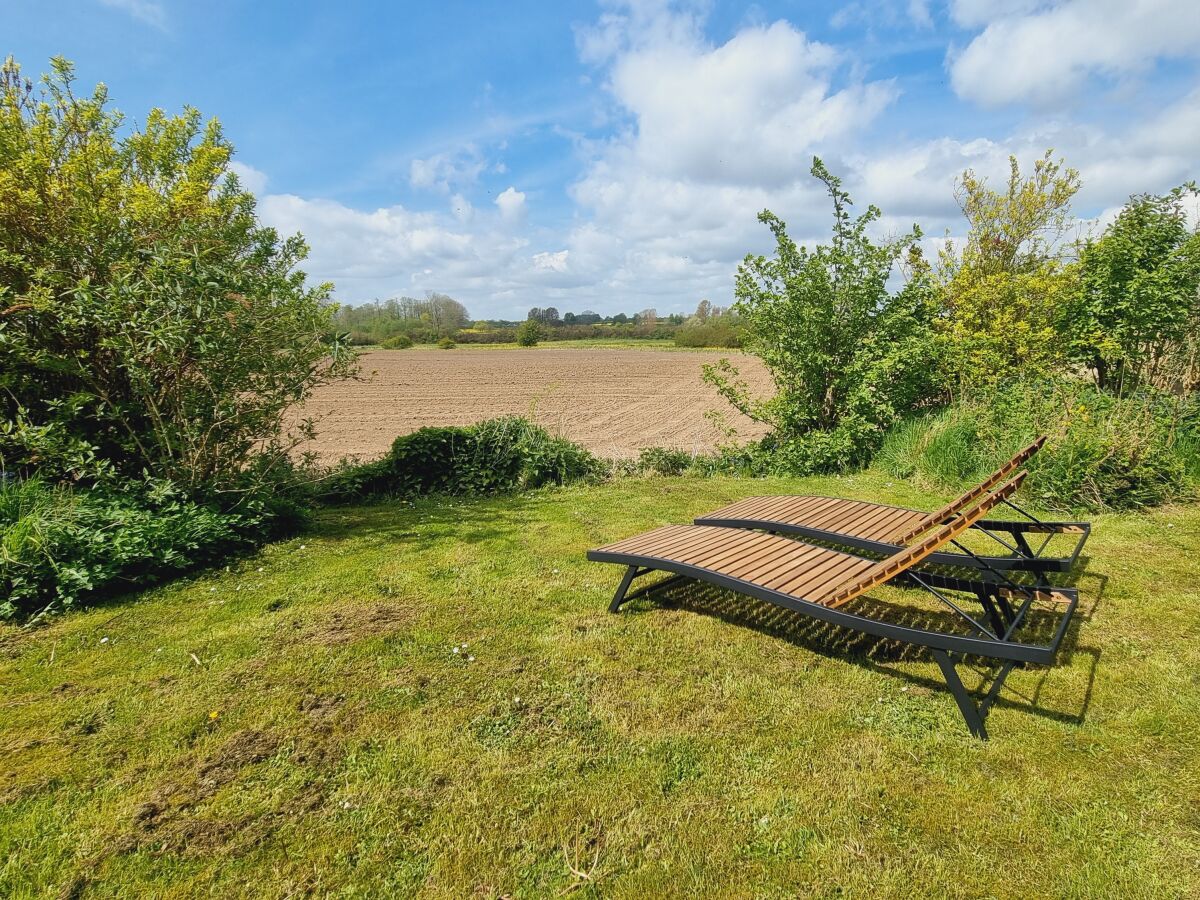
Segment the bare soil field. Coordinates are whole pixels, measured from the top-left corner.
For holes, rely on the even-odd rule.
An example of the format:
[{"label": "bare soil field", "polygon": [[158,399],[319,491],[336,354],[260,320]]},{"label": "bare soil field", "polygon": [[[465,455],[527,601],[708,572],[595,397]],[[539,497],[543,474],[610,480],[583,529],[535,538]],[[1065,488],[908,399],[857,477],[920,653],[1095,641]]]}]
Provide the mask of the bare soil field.
[{"label": "bare soil field", "polygon": [[362,355],[362,381],[327,386],[316,393],[303,412],[318,417],[318,439],[310,446],[326,464],[347,456],[366,460],[383,455],[395,437],[425,426],[466,424],[501,415],[524,415],[605,457],[631,457],[644,447],[659,446],[702,452],[715,448],[722,434],[704,415],[710,410],[722,413],[741,441],[762,435],[765,429],[732,410],[701,378],[701,364],[730,356],[757,393],[770,394],[770,376],[757,358],[734,351],[659,351],[604,349],[483,350],[461,348],[450,350],[373,351]]}]

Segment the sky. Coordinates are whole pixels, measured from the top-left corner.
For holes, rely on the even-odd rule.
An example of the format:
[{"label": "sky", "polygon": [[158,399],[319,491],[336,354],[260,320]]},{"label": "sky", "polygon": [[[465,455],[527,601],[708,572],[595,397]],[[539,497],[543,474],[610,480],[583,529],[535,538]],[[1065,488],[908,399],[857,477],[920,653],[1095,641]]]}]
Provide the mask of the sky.
[{"label": "sky", "polygon": [[965,230],[954,196],[954,179],[968,167],[1000,184],[1012,153],[1027,167],[1049,147],[1080,172],[1083,185],[1074,204],[1083,229],[1101,227],[1133,192],[1159,192],[1200,175],[1200,7],[1195,0],[863,0],[852,2],[526,2],[305,2],[301,0],[51,0],[36,5],[6,0],[0,47],[36,75],[55,54],[74,60],[81,85],[103,82],[134,127],[153,106],[175,113],[188,104],[219,120],[237,150],[233,168],[259,199],[259,218],[285,233],[302,232],[312,249],[303,267],[313,282],[331,281],[343,303],[439,291],[461,300],[476,318],[522,318],[533,305],[577,312],[691,312],[701,298],[728,305],[738,262],[748,253],[769,253],[773,242],[756,214],[767,207],[785,219],[795,240],[813,243],[829,233],[830,206],[808,171],[815,154],[843,179],[858,208],[881,207],[880,237],[920,226],[933,242]]}]

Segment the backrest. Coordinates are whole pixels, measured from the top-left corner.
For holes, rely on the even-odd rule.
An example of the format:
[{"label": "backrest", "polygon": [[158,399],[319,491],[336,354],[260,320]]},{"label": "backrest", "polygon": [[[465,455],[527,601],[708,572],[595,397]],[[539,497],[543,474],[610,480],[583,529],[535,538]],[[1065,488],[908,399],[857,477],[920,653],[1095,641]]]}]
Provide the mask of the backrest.
[{"label": "backrest", "polygon": [[1043,435],[1015,455],[1007,462],[977,485],[942,508],[926,516],[910,527],[890,536],[888,540],[893,543],[904,544],[932,526],[942,522],[987,492],[1031,458],[1042,447],[1047,437]]},{"label": "backrest", "polygon": [[879,562],[858,576],[836,585],[828,591],[809,599],[827,606],[837,606],[869,591],[915,565],[942,547],[983,517],[998,503],[1016,491],[1027,474],[1022,472],[993,492],[988,494],[973,507],[967,510],[955,513],[952,521],[938,528],[917,544],[903,549],[892,556]]}]

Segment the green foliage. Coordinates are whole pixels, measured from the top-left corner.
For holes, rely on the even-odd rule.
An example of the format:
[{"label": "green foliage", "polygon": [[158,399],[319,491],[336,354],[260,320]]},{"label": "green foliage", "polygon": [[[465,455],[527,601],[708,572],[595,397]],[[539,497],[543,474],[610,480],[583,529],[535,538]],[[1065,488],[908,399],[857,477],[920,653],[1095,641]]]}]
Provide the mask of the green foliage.
[{"label": "green foliage", "polygon": [[882,469],[899,478],[915,478],[956,489],[981,479],[1041,433],[1049,435],[1048,443],[1028,464],[1027,491],[1046,507],[1091,510],[1140,508],[1194,495],[1200,483],[1196,449],[1200,444],[1200,400],[1185,400],[1154,391],[1116,397],[1079,381],[1021,380],[1000,383],[942,411],[906,421],[889,432],[875,461]]},{"label": "green foliage", "polygon": [[456,347],[455,341],[448,337],[442,337],[437,343],[437,348],[444,350],[450,350]]},{"label": "green foliage", "polygon": [[415,343],[433,343],[442,337],[449,337],[457,331],[470,325],[470,316],[463,304],[444,294],[430,292],[424,300],[404,297],[340,307],[337,311],[334,322],[337,329],[349,333],[351,343],[357,345],[382,344],[400,335],[406,335]]},{"label": "green foliage", "polygon": [[249,504],[232,513],[190,501],[164,482],[125,486],[121,492],[55,487],[35,478],[0,482],[0,598],[0,620],[68,608],[110,593],[144,585],[250,547],[278,530],[283,519],[277,510]]},{"label": "green foliage", "polygon": [[410,497],[433,493],[471,495],[518,491],[599,476],[605,466],[589,452],[563,438],[555,437],[522,417],[507,417],[484,421],[473,426],[424,428],[397,438],[387,456],[374,462],[348,467],[335,473],[322,489],[321,498],[331,503],[379,497]]},{"label": "green foliage", "polygon": [[1081,250],[1079,289],[1063,318],[1072,359],[1094,371],[1099,387],[1121,393],[1145,384],[1191,391],[1200,385],[1200,358],[1196,352],[1200,339],[1200,232],[1188,227],[1184,199],[1198,195],[1194,184],[1187,184],[1161,196],[1135,195],[1098,240],[1087,242]]},{"label": "green foliage", "polygon": [[515,339],[517,344],[523,347],[529,347],[536,346],[545,336],[544,329],[541,324],[537,319],[531,318],[519,324],[515,332]]},{"label": "green foliage", "polygon": [[380,346],[384,349],[410,349],[414,344],[413,340],[408,334],[400,333],[382,342]]},{"label": "green foliage", "polygon": [[[930,326],[938,308],[932,280],[917,247],[920,231],[878,245],[866,233],[882,213],[873,206],[856,219],[849,215],[850,197],[817,158],[811,173],[826,186],[834,208],[832,243],[809,250],[792,242],[782,221],[767,210],[758,216],[776,237],[775,257],[747,256],[737,274],[735,311],[745,324],[744,345],[763,360],[773,376],[777,394],[766,400],[753,399],[729,360],[705,368],[705,377],[739,411],[774,428],[770,445],[778,452],[779,464],[796,473],[835,470],[866,462],[888,425],[938,392],[936,373],[939,348]],[[894,267],[907,254],[909,279],[895,295],[886,286]]]},{"label": "green foliage", "polygon": [[950,242],[942,253],[939,277],[947,315],[940,320],[948,341],[947,362],[951,380],[966,390],[1013,375],[1051,372],[1064,355],[1056,323],[1074,288],[1074,270],[1062,264],[1055,254],[1070,220],[1070,200],[1079,188],[1078,173],[1053,160],[1051,150],[1035,163],[1032,175],[1023,179],[1015,156],[1010,158],[1010,177],[1003,193],[991,189],[969,169],[957,185],[957,197],[969,226],[967,241],[960,257]]},{"label": "green foliage", "polygon": [[676,346],[687,347],[713,347],[736,348],[742,346],[743,338],[742,329],[733,321],[727,321],[728,317],[723,317],[707,322],[686,324],[675,331],[674,340]]},{"label": "green foliage", "polygon": [[678,475],[690,470],[696,458],[694,454],[684,450],[655,447],[641,449],[637,462],[637,469],[642,472],[661,475]]},{"label": "green foliage", "polygon": [[6,468],[56,479],[161,478],[189,492],[225,495],[245,483],[243,475],[264,454],[276,458],[308,432],[303,425],[292,435],[284,434],[284,414],[320,384],[351,372],[353,356],[332,330],[329,285],[308,288],[297,265],[308,252],[300,236],[284,239],[256,222],[254,199],[227,170],[232,150],[214,119],[205,124],[193,108],[173,117],[152,109],[140,128],[126,129],[122,115],[108,108],[103,86],[86,97],[73,93],[71,64],[56,58],[39,94],[10,58],[0,71],[0,453]]}]

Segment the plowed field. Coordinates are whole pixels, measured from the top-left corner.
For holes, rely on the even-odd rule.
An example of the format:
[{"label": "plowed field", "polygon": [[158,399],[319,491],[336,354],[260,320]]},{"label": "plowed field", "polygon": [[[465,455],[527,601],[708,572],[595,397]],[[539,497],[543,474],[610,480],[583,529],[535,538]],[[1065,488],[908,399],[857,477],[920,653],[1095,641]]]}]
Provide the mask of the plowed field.
[{"label": "plowed field", "polygon": [[327,463],[343,457],[374,458],[384,453],[395,437],[429,425],[466,424],[501,415],[522,414],[606,457],[634,457],[641,448],[657,446],[703,451],[714,448],[722,435],[704,415],[709,409],[723,413],[741,441],[762,435],[764,429],[733,411],[701,378],[701,365],[730,355],[748,382],[762,395],[769,394],[770,377],[756,358],[735,352],[580,349],[488,350],[460,348],[452,350],[373,351],[362,356],[362,381],[326,386],[307,403],[305,414],[319,417],[317,442],[310,446]]}]

